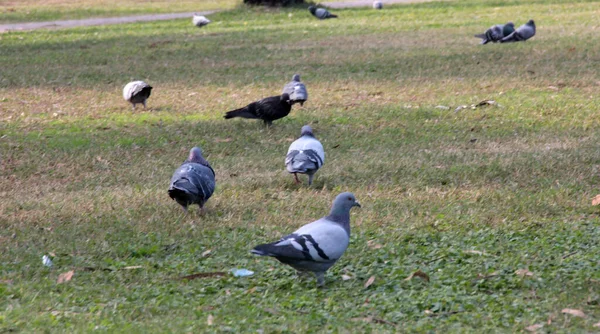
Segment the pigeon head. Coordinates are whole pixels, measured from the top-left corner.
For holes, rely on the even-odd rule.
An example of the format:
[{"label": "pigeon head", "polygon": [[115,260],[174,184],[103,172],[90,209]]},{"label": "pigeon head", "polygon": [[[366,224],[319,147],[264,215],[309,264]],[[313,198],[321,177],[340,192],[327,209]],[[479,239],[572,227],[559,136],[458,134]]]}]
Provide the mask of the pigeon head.
[{"label": "pigeon head", "polygon": [[527,23],[527,25],[531,26],[535,26],[535,23],[533,19],[530,19]]},{"label": "pigeon head", "polygon": [[202,150],[198,147],[193,147],[190,151],[188,158],[188,161],[191,162],[201,163],[205,161],[202,154]]},{"label": "pigeon head", "polygon": [[301,136],[306,136],[304,135],[313,136],[313,132],[312,128],[308,125],[306,125],[302,127],[301,132]]},{"label": "pigeon head", "polygon": [[513,27],[514,29],[514,23],[513,22],[509,22],[505,24],[507,25],[505,26]]},{"label": "pigeon head", "polygon": [[280,101],[284,102],[291,103],[290,97],[288,93],[285,93],[281,95],[280,100]]},{"label": "pigeon head", "polygon": [[361,207],[359,202],[356,199],[353,193],[345,192],[338,195],[333,202],[330,214],[330,216],[349,216],[349,212],[352,207],[356,206]]},{"label": "pigeon head", "polygon": [[292,78],[292,81],[298,81],[299,83],[300,79],[300,75],[298,74],[294,74]]},{"label": "pigeon head", "polygon": [[316,12],[317,8],[314,6],[309,6],[308,9],[310,13],[314,15]]}]

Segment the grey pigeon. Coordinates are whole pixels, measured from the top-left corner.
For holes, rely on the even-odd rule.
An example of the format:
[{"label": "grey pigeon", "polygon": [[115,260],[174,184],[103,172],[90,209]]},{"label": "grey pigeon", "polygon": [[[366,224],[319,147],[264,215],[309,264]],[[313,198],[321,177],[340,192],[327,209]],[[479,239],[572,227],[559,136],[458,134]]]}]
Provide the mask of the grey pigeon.
[{"label": "grey pigeon", "polygon": [[150,95],[153,87],[142,81],[135,81],[127,83],[123,90],[123,95],[124,99],[132,104],[132,108],[135,110],[136,104],[141,103],[143,104],[145,109],[147,107],[146,102]]},{"label": "grey pigeon", "polygon": [[292,103],[292,104],[299,103],[302,105],[307,100],[308,96],[307,90],[304,84],[300,80],[300,74],[294,74],[291,81],[286,84],[283,89],[282,94],[288,94]]},{"label": "grey pigeon", "polygon": [[285,236],[276,242],[256,246],[251,251],[255,255],[275,257],[279,261],[292,267],[300,273],[313,272],[317,279],[318,286],[324,286],[324,274],[343,254],[348,247],[350,236],[350,211],[353,206],[361,206],[352,193],[345,192],[338,195],[333,202],[329,215],[303,226],[291,234]]},{"label": "grey pigeon", "polygon": [[325,19],[333,18],[337,18],[339,16],[330,13],[329,11],[323,8],[318,8],[315,6],[309,6],[308,8],[310,13],[314,16],[322,20]]},{"label": "grey pigeon", "polygon": [[285,161],[287,171],[294,174],[296,183],[300,183],[297,176],[297,173],[306,174],[308,175],[308,184],[311,185],[314,175],[324,163],[325,159],[325,153],[322,144],[316,139],[310,126],[306,125],[301,128],[301,136],[291,144],[288,150]]},{"label": "grey pigeon", "polygon": [[373,8],[376,9],[381,9],[383,8],[383,4],[382,1],[378,0],[375,0],[373,3]]},{"label": "grey pigeon", "polygon": [[518,28],[512,33],[500,40],[501,43],[515,42],[520,41],[525,41],[531,38],[535,35],[536,31],[535,23],[533,20],[529,20],[526,24],[523,25]]},{"label": "grey pigeon", "polygon": [[168,192],[169,196],[182,206],[186,212],[189,205],[198,204],[201,210],[206,202],[212,195],[215,189],[216,184],[214,171],[210,165],[204,158],[200,148],[195,147],[190,150],[188,158],[173,174]]},{"label": "grey pigeon", "polygon": [[194,13],[192,20],[193,24],[198,27],[201,27],[209,24],[211,21],[204,16]]},{"label": "grey pigeon", "polygon": [[483,39],[480,44],[486,44],[490,42],[494,43],[498,42],[503,38],[509,35],[515,31],[514,24],[513,22],[507,22],[509,23],[495,25],[487,29],[485,33],[475,35],[475,37]]},{"label": "grey pigeon", "polygon": [[250,104],[242,108],[230,111],[225,114],[224,118],[227,119],[238,117],[253,119],[260,119],[264,121],[265,125],[270,126],[273,121],[287,116],[291,110],[291,103],[289,95],[284,93],[280,96],[276,96],[268,97],[258,101],[250,103]]}]

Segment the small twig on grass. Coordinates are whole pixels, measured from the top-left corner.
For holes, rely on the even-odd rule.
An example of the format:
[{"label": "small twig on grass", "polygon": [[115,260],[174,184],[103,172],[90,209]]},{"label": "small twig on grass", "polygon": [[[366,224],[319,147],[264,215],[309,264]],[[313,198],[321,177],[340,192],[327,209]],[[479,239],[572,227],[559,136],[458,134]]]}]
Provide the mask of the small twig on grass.
[{"label": "small twig on grass", "polygon": [[436,261],[447,257],[449,255],[443,255],[439,257],[438,257],[426,262],[424,262],[424,265],[427,265]]},{"label": "small twig on grass", "polygon": [[449,312],[431,313],[428,314],[429,318],[430,317],[446,316],[460,313],[462,313],[466,311],[451,311]]},{"label": "small twig on grass", "polygon": [[227,274],[224,272],[205,272],[201,273],[198,273],[181,277],[179,278],[182,280],[191,280],[199,278],[214,277],[219,277],[224,276]]},{"label": "small twig on grass", "polygon": [[569,257],[578,253],[580,251],[574,251],[572,252],[567,254],[562,257],[562,259],[565,259]]}]

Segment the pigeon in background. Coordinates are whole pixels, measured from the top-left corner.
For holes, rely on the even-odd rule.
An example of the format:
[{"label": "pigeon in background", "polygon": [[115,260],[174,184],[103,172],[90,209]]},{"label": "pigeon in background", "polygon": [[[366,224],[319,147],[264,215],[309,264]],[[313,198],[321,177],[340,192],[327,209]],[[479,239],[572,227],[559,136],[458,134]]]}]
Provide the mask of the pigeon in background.
[{"label": "pigeon in background", "polygon": [[303,107],[303,103],[307,100],[308,96],[307,90],[304,84],[300,80],[300,74],[294,74],[291,81],[286,84],[283,89],[282,94],[289,94],[292,105],[299,102]]},{"label": "pigeon in background", "polygon": [[132,108],[135,110],[136,104],[141,103],[143,104],[145,109],[147,108],[146,101],[151,94],[152,87],[146,83],[142,81],[133,81],[126,84],[123,90],[123,95],[124,99],[132,104]]},{"label": "pigeon in background", "polygon": [[333,18],[337,18],[339,16],[330,13],[329,11],[323,8],[318,8],[314,6],[309,6],[308,9],[312,15],[322,20],[325,19]]},{"label": "pigeon in background", "polygon": [[211,21],[204,16],[194,13],[192,20],[193,24],[198,27],[201,27],[209,24]]},{"label": "pigeon in background", "polygon": [[325,157],[325,153],[322,144],[316,139],[310,126],[306,125],[301,128],[301,136],[291,144],[288,150],[285,161],[287,171],[294,174],[294,176],[296,183],[300,183],[296,173],[307,174],[308,176],[308,185],[311,186],[314,175],[324,163]]},{"label": "pigeon in background", "polygon": [[195,147],[190,150],[188,158],[173,174],[168,192],[169,196],[182,206],[186,212],[189,205],[198,204],[201,210],[206,202],[212,195],[215,189],[216,182],[215,179],[215,173],[208,162],[204,158],[200,148]]},{"label": "pigeon in background", "polygon": [[376,9],[381,9],[383,8],[383,4],[382,1],[378,0],[375,0],[373,3],[373,8]]},{"label": "pigeon in background", "polygon": [[264,121],[265,125],[270,126],[273,121],[287,116],[290,112],[292,103],[288,94],[285,93],[280,96],[276,96],[268,97],[252,103],[242,108],[230,111],[225,114],[224,118],[227,119],[238,117],[253,119],[260,119]]},{"label": "pigeon in background", "polygon": [[501,43],[515,42],[520,41],[525,41],[533,37],[536,33],[536,29],[534,20],[530,20],[525,24],[518,28],[512,33],[500,40]]},{"label": "pigeon in background", "polygon": [[485,33],[481,34],[474,35],[474,37],[483,39],[480,44],[486,44],[490,42],[494,43],[498,42],[503,38],[509,35],[515,31],[514,24],[513,22],[507,22],[509,23],[495,25],[487,29]]},{"label": "pigeon in background", "polygon": [[306,272],[313,272],[317,279],[318,286],[324,286],[324,274],[343,254],[348,247],[350,236],[350,211],[353,206],[361,206],[352,193],[346,192],[338,195],[333,202],[329,215],[303,226],[291,234],[285,236],[276,242],[258,245],[252,249],[251,253],[262,256],[269,256],[274,257],[279,261],[292,267],[301,273]]}]

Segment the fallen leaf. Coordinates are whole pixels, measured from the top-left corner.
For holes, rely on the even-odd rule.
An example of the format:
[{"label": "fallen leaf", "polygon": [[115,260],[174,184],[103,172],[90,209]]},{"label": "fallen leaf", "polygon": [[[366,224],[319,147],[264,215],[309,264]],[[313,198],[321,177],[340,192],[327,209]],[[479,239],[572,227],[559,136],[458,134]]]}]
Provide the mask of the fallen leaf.
[{"label": "fallen leaf", "polygon": [[600,322],[599,322],[595,324],[594,323],[593,327],[597,327],[600,328]]},{"label": "fallen leaf", "polygon": [[219,142],[231,142],[233,139],[229,137],[224,139],[218,138],[217,139],[216,137],[215,142],[221,143]]},{"label": "fallen leaf", "polygon": [[434,313],[430,310],[428,309],[423,312],[428,315],[430,315]]},{"label": "fallen leaf", "polygon": [[121,268],[124,270],[128,270],[139,269],[144,268],[141,266],[129,266]]},{"label": "fallen leaf", "polygon": [[489,255],[486,253],[481,251],[473,250],[465,250],[463,252],[468,254],[485,255]]},{"label": "fallen leaf", "polygon": [[584,312],[580,310],[566,308],[561,311],[563,313],[572,315],[578,317],[585,318],[586,316]]},{"label": "fallen leaf", "polygon": [[352,277],[348,275],[342,275],[342,280],[345,281],[351,279]]},{"label": "fallen leaf", "polygon": [[215,277],[224,276],[227,274],[224,272],[206,272],[202,273],[200,273],[184,276],[179,279],[190,280],[198,278]]},{"label": "fallen leaf", "polygon": [[254,293],[256,291],[257,287],[256,286],[252,288],[247,291],[248,294]]},{"label": "fallen leaf", "polygon": [[67,272],[66,272],[59,275],[57,281],[58,285],[59,284],[70,281],[72,278],[74,274],[74,271],[72,270]]},{"label": "fallen leaf", "polygon": [[528,276],[533,276],[534,274],[528,270],[526,269],[519,269],[515,271],[515,274],[523,277]]},{"label": "fallen leaf", "polygon": [[374,283],[375,279],[375,276],[371,276],[364,285],[365,288],[367,288]]},{"label": "fallen leaf", "polygon": [[377,244],[376,245],[375,240],[369,240],[367,243],[368,246],[373,249],[379,249],[383,247],[381,244]]},{"label": "fallen leaf", "polygon": [[543,327],[545,325],[541,324],[535,324],[530,326],[529,326],[524,329],[531,332],[534,332]]},{"label": "fallen leaf", "polygon": [[205,251],[201,254],[203,258],[204,257],[205,257],[209,255],[212,251],[210,249]]},{"label": "fallen leaf", "polygon": [[210,313],[207,318],[207,324],[208,326],[212,326],[214,321],[214,318]]},{"label": "fallen leaf", "polygon": [[409,281],[415,277],[417,277],[421,278],[427,282],[431,281],[430,280],[429,276],[425,273],[420,270],[418,270],[414,272],[406,278],[403,280],[408,281]]},{"label": "fallen leaf", "polygon": [[595,206],[600,205],[600,194],[598,195],[596,195],[592,200],[592,205]]}]

